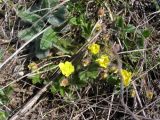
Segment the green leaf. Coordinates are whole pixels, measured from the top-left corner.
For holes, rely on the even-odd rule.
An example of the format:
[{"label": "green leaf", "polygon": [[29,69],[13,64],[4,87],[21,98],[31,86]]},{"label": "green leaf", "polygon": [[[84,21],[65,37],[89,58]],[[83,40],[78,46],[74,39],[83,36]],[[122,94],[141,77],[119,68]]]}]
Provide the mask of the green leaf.
[{"label": "green leaf", "polygon": [[40,20],[41,18],[39,15],[32,13],[29,11],[20,11],[19,10],[18,15],[23,21],[26,21],[32,23],[37,22],[39,20],[41,21],[39,22],[40,24],[38,25],[43,24],[43,21]]},{"label": "green leaf", "polygon": [[96,68],[98,68],[97,64],[90,64],[92,65],[88,66],[88,70],[87,68],[86,70],[79,73],[79,79],[82,81],[86,81],[87,83],[87,81],[92,79],[92,80],[97,78],[99,73],[98,69]]},{"label": "green leaf", "polygon": [[142,31],[142,34],[144,38],[146,38],[150,36],[151,35],[151,31],[148,29],[146,29]]},{"label": "green leaf", "polygon": [[120,81],[119,79],[118,76],[113,75],[109,75],[107,80],[108,84],[113,85],[117,85],[121,82]]},{"label": "green leaf", "polygon": [[58,42],[58,38],[56,34],[52,28],[49,28],[48,30],[44,32],[42,39],[41,38],[40,48],[44,50],[49,49],[53,47],[53,43],[56,42],[54,43]]},{"label": "green leaf", "polygon": [[86,71],[83,71],[79,73],[79,77],[81,81],[85,81],[88,80]]},{"label": "green leaf", "polygon": [[49,16],[48,22],[54,26],[55,27],[57,27],[61,25],[62,23],[62,21],[56,17],[55,16],[51,16],[50,18]]},{"label": "green leaf", "polygon": [[118,18],[116,22],[117,22],[117,27],[122,28],[124,27],[124,21],[122,16],[118,17]]},{"label": "green leaf", "polygon": [[59,44],[59,45],[66,49],[68,49],[66,48],[73,46],[71,44],[71,40],[67,39],[62,39],[58,42]]},{"label": "green leaf", "polygon": [[34,24],[29,28],[27,28],[23,30],[18,32],[18,37],[19,37],[23,40],[28,40],[32,38],[33,36],[39,32],[41,31],[44,26],[44,22],[42,21],[40,16],[36,14],[32,13],[29,11],[20,11],[19,13],[18,11],[18,16],[24,21],[31,22],[29,23]]},{"label": "green leaf", "polygon": [[60,44],[59,46],[59,41],[60,39],[56,34],[52,28],[48,29],[47,31],[45,31],[41,40],[40,47],[43,51],[44,50],[50,49],[54,47],[61,51],[65,53],[68,53],[68,51],[66,51]]},{"label": "green leaf", "polygon": [[18,32],[18,37],[22,39],[23,40],[30,40],[34,35],[38,33],[38,30],[34,27],[29,27],[31,28],[27,28],[23,30]]},{"label": "green leaf", "polygon": [[0,120],[7,120],[7,118],[4,111],[0,111]]},{"label": "green leaf", "polygon": [[5,95],[4,91],[0,88],[0,95]]},{"label": "green leaf", "polygon": [[64,88],[61,87],[60,89],[60,93],[63,98],[65,96],[65,92]]},{"label": "green leaf", "polygon": [[91,79],[96,79],[98,76],[98,71],[83,71],[79,73],[79,77],[81,81],[85,81],[86,82]]},{"label": "green leaf", "polygon": [[28,78],[31,79],[32,79],[32,83],[34,84],[41,83],[42,82],[40,78],[40,75],[38,74],[35,75]]},{"label": "green leaf", "polygon": [[87,76],[93,79],[96,79],[98,77],[98,73],[100,72],[97,71],[92,71],[87,73],[88,75]]},{"label": "green leaf", "polygon": [[65,11],[66,7],[63,6],[61,7],[55,12],[51,15],[49,16],[48,21],[48,22],[54,26],[54,27],[58,27],[62,25],[65,21],[66,19],[65,15],[66,13],[66,9]]},{"label": "green leaf", "polygon": [[72,17],[74,18],[71,18],[69,22],[70,22],[70,24],[74,25],[78,25],[76,17]]},{"label": "green leaf", "polygon": [[4,92],[6,96],[10,96],[13,92],[13,88],[10,86],[9,86],[5,88],[4,91]]},{"label": "green leaf", "polygon": [[53,95],[57,93],[58,91],[54,85],[52,85],[50,89]]}]

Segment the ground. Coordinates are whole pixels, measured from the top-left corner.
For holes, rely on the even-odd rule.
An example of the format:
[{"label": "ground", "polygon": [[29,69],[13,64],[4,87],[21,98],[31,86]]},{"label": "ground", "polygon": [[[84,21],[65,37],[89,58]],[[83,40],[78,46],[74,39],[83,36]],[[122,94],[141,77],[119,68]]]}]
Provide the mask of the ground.
[{"label": "ground", "polygon": [[[98,120],[141,119],[147,120],[160,119],[160,97],[159,93],[160,89],[160,23],[160,6],[158,0],[130,0],[126,1],[122,0],[110,0],[106,1],[102,0],[97,0],[93,1],[89,0],[83,1],[84,0],[68,2],[67,0],[60,1],[53,7],[47,7],[50,13],[41,12],[37,15],[44,15],[40,18],[36,16],[29,17],[23,13],[17,12],[21,7],[23,11],[30,10],[35,13],[36,9],[41,10],[45,7],[41,4],[45,1],[18,0],[3,2],[0,1],[0,66],[11,56],[15,53],[26,43],[28,38],[33,38],[33,34],[25,35],[20,32],[26,28],[30,28],[35,35],[34,28],[40,33],[46,28],[51,30],[49,32],[54,34],[50,36],[44,32],[47,36],[38,36],[36,39],[25,46],[7,62],[4,66],[0,68],[0,102],[2,104],[0,110],[0,120],[7,119],[13,120],[13,115],[18,115],[17,120]],[[53,84],[57,85],[57,80],[61,80],[60,70],[56,68],[50,71],[46,71],[38,76],[43,82],[32,81],[29,77],[25,76],[33,72],[28,66],[32,63],[36,63],[34,67],[37,65],[36,69],[49,64],[54,65],[66,60],[70,60],[76,68],[75,74],[70,77],[70,83],[66,85],[53,88]],[[95,70],[97,63],[94,63],[92,59],[95,59],[101,55],[92,55],[86,46],[92,44],[94,42],[101,46],[101,52],[110,56],[111,61],[109,67],[105,69],[100,67]],[[118,72],[122,68],[132,71],[132,80],[129,86],[125,87],[122,84],[120,74],[114,70],[110,69],[116,67]],[[63,16],[57,18],[53,18],[52,13],[56,16],[53,11],[61,8],[62,4],[67,7],[69,12],[67,21],[63,20]],[[37,41],[42,37],[44,44],[39,45]],[[56,41],[49,41],[46,45],[45,40],[51,37]],[[34,46],[40,46],[42,50],[37,52],[38,48]],[[51,18],[42,19],[51,15],[52,20],[48,21]],[[66,42],[57,41],[57,39],[66,40]],[[63,11],[57,14],[63,15]],[[47,27],[51,25],[53,30]],[[43,5],[49,6],[47,2]],[[50,42],[54,42],[52,47]],[[2,94],[1,91],[4,91],[5,95]],[[5,111],[5,117],[2,116]],[[71,42],[67,42],[68,38]],[[58,35],[55,38],[55,33]],[[43,49],[47,47],[46,51]],[[52,90],[50,86],[52,84]],[[55,89],[57,90],[55,94]]]}]

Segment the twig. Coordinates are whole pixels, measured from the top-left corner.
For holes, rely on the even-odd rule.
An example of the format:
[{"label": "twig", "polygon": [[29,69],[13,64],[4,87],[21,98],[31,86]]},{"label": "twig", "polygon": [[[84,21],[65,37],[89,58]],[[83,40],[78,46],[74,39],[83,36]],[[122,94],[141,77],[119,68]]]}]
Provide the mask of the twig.
[{"label": "twig", "polygon": [[110,114],[112,109],[113,101],[115,93],[113,92],[111,100],[111,103],[109,109],[107,120],[110,120]]}]

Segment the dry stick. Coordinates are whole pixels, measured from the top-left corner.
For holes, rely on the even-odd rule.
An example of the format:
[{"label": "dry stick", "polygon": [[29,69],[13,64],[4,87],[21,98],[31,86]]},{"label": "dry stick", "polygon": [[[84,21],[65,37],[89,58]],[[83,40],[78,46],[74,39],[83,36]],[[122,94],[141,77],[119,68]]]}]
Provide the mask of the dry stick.
[{"label": "dry stick", "polygon": [[[40,97],[47,89],[53,82],[54,79],[58,77],[59,76],[61,72],[60,71],[58,67],[53,74],[50,79],[53,80],[51,81],[46,85],[32,98],[18,111],[12,116],[11,117],[9,120],[14,120],[18,119],[21,115],[25,115],[28,110],[32,108],[32,107],[37,101]],[[91,37],[89,42],[87,42],[88,44],[84,44],[80,49],[82,51],[77,52],[77,54],[72,57],[71,60],[73,62],[77,62],[75,61],[79,60],[79,58],[82,52],[85,50],[84,47],[86,48],[88,45],[89,44],[96,39],[96,36],[97,38],[99,34],[100,36],[101,31],[97,33],[91,40]]]},{"label": "dry stick", "polygon": [[113,92],[111,100],[111,103],[109,109],[107,120],[111,119],[110,118],[110,114],[112,109],[113,101],[115,93]]},{"label": "dry stick", "polygon": [[[142,109],[143,106],[140,98],[138,93],[134,82],[132,82],[132,84],[136,94],[136,96],[141,107]],[[146,114],[144,110],[142,110],[143,115],[146,117]]]},{"label": "dry stick", "polygon": [[160,101],[160,97],[157,98],[157,99],[143,108],[134,114],[138,114],[137,115],[141,112],[149,107],[154,104],[155,104]]}]

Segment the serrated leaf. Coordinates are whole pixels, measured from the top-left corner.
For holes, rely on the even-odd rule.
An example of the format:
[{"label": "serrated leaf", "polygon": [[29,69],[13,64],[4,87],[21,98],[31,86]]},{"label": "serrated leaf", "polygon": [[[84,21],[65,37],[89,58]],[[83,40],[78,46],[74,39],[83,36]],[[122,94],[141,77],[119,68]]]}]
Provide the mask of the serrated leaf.
[{"label": "serrated leaf", "polygon": [[41,17],[39,15],[32,13],[29,11],[20,11],[19,10],[18,15],[23,21],[26,21],[32,23],[37,22],[39,20],[40,21],[39,24],[40,26],[40,23],[43,24],[43,21],[39,19],[41,19]]},{"label": "serrated leaf", "polygon": [[36,34],[34,30],[29,28],[25,29],[21,31],[18,32],[18,37],[22,39],[23,40],[29,40],[30,39]]},{"label": "serrated leaf", "polygon": [[48,30],[44,32],[42,39],[41,38],[40,48],[44,50],[49,49],[53,47],[53,43],[55,42],[55,44],[58,40],[58,38],[56,34],[52,28],[49,28]]},{"label": "serrated leaf", "polygon": [[83,71],[79,73],[79,77],[81,81],[86,81],[90,79],[96,79],[98,76],[98,71],[90,71],[92,72],[88,71]]},{"label": "serrated leaf", "polygon": [[79,73],[79,79],[82,81],[84,81],[88,79],[87,76],[86,71],[83,71]]},{"label": "serrated leaf", "polygon": [[31,28],[27,28],[18,32],[18,37],[22,39],[23,40],[30,40],[33,36],[39,32],[39,29],[37,29],[34,27],[29,27]]},{"label": "serrated leaf", "polygon": [[54,47],[61,51],[65,53],[68,53],[68,51],[67,51],[63,48],[61,48],[63,47],[59,45],[59,40],[58,42],[59,38],[56,34],[52,28],[51,28],[49,29],[46,31],[45,31],[41,40],[40,47],[43,51],[44,50],[50,49]]}]

